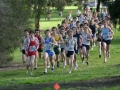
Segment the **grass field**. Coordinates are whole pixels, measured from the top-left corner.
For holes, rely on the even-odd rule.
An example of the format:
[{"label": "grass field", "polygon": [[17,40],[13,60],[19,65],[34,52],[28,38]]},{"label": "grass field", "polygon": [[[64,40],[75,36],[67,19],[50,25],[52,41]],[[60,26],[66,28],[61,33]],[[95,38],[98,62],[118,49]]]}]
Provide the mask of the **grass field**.
[{"label": "grass field", "polygon": [[[103,55],[101,59],[98,57],[98,53],[97,48],[96,46],[93,51],[90,51],[90,65],[82,64],[79,55],[78,56],[77,60],[79,66],[77,70],[72,72],[73,73],[69,74],[68,73],[69,66],[68,66],[64,69],[63,70],[62,63],[61,64],[60,68],[55,67],[55,72],[53,73],[52,74],[51,69],[48,69],[48,72],[45,76],[43,73],[44,69],[43,68],[43,60],[39,60],[39,68],[33,72],[34,74],[32,77],[28,74],[26,74],[26,70],[24,69],[22,69],[14,70],[1,70],[0,73],[0,90],[54,90],[53,86],[54,86],[55,83],[59,83],[60,87],[61,87],[60,90],[120,90],[120,47],[120,32],[114,30],[115,34],[115,35],[112,41],[111,50],[111,56],[112,57],[108,58],[107,63],[103,63]],[[58,14],[57,12],[53,10],[52,13],[51,21],[45,21],[44,17],[43,19],[42,17],[40,24],[41,25],[41,29],[46,30],[44,29],[50,28],[53,26],[58,26],[56,25],[62,22],[58,21]],[[70,10],[72,10],[74,14],[73,16],[75,16],[77,9],[77,7],[66,7],[66,8],[63,13],[63,19],[67,16]],[[21,58],[21,54],[19,51],[19,49],[17,49],[14,53],[14,61],[12,62],[21,63],[22,63]],[[29,19],[33,22],[35,20],[31,19]],[[31,24],[33,28],[34,28],[33,24]]]}]

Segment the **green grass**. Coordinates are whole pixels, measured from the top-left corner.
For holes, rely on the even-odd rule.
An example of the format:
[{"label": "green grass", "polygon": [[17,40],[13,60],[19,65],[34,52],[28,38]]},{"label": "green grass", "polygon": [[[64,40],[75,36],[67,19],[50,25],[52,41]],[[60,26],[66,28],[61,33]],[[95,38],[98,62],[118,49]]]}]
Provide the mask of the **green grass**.
[{"label": "green grass", "polygon": [[[81,64],[81,60],[79,56],[79,54],[77,59],[79,67],[76,71],[72,70],[74,71],[70,74],[68,74],[69,66],[68,66],[64,69],[63,70],[62,63],[61,64],[60,68],[55,67],[55,72],[51,74],[51,70],[49,69],[48,68],[48,72],[45,76],[43,73],[44,69],[43,68],[43,60],[39,60],[39,68],[33,72],[34,74],[32,78],[29,74],[26,74],[26,70],[24,69],[16,70],[0,71],[0,87],[5,86],[22,85],[28,84],[30,85],[34,84],[47,83],[54,83],[53,85],[56,83],[69,82],[83,81],[87,81],[100,78],[109,78],[113,76],[120,76],[120,54],[119,56],[120,50],[120,33],[119,31],[115,31],[115,35],[113,41],[112,39],[111,52],[111,57],[109,58],[108,59],[107,63],[103,63],[103,54],[101,60],[99,57],[98,59],[98,54],[97,47],[95,47],[93,51],[90,51],[90,65],[87,66],[86,64]],[[51,21],[45,21],[43,17],[40,22],[41,28],[42,29],[46,30],[44,29],[50,28],[53,26],[57,26],[58,23],[60,23],[60,21],[58,21],[58,14],[54,9],[52,12],[52,16]],[[14,62],[21,63],[22,63],[21,57],[21,53],[19,49],[17,49],[14,53]],[[74,16],[76,13],[76,8],[78,7],[66,7],[66,8],[63,13],[63,18],[65,18],[70,10],[73,9]],[[98,89],[96,90],[119,90],[120,86],[115,86],[110,87],[110,88],[103,85],[103,87],[96,88]],[[87,87],[75,87],[77,88],[69,87],[70,88],[61,87],[62,89],[60,90],[80,90],[80,89],[84,90],[88,90]],[[42,90],[53,90],[53,86],[50,87],[45,86]],[[89,87],[89,90],[95,90],[97,89],[93,87]],[[33,22],[35,20],[31,19],[29,19]],[[34,25],[32,23],[32,25],[34,29]],[[16,90],[18,89],[13,89]]]}]

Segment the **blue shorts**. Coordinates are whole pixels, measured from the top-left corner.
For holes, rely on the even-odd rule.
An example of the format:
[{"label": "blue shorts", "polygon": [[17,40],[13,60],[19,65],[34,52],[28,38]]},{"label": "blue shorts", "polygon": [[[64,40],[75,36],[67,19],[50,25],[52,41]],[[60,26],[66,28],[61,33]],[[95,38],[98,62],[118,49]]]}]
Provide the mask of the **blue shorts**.
[{"label": "blue shorts", "polygon": [[54,52],[50,50],[47,50],[44,52],[48,53],[49,57],[52,57],[54,54]]}]

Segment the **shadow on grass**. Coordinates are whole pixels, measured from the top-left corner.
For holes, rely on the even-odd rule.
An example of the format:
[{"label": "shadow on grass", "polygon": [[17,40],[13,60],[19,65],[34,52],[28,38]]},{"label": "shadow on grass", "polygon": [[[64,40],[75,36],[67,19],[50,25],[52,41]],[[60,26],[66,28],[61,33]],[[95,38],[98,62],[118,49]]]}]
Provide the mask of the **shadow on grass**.
[{"label": "shadow on grass", "polygon": [[52,19],[51,17],[51,20],[40,20],[40,22],[48,22],[51,23],[49,22],[59,21],[59,19]]},{"label": "shadow on grass", "polygon": [[120,68],[120,64],[116,64],[118,65],[111,65],[108,67],[113,67]]},{"label": "shadow on grass", "polygon": [[[85,89],[83,90],[89,90],[89,88],[95,88],[95,89],[103,87],[109,88],[111,87],[120,86],[120,76],[114,76],[110,77],[109,78],[107,77],[99,79],[97,79],[86,81],[80,81],[68,82],[64,83],[66,82],[60,83],[59,84],[61,88],[60,90],[67,90],[67,88],[77,88],[73,90],[75,90],[78,88],[76,87],[81,87],[81,90]],[[55,83],[49,83],[39,84],[35,84],[27,83],[29,84],[21,85],[17,85],[11,86],[1,87],[0,90],[52,90],[55,88],[53,88]]]}]

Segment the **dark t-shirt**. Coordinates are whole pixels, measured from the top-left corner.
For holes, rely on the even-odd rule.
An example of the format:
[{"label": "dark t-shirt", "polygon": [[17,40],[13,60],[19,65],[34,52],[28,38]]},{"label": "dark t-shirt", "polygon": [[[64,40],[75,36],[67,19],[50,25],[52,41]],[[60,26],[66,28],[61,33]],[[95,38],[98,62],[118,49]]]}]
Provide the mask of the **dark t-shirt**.
[{"label": "dark t-shirt", "polygon": [[79,44],[79,38],[81,34],[77,34],[73,35],[73,38],[76,39],[78,46]]},{"label": "dark t-shirt", "polygon": [[92,34],[95,34],[96,32],[96,26],[95,25],[91,25],[89,26],[92,31]]}]

